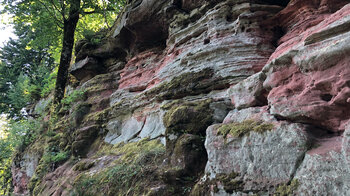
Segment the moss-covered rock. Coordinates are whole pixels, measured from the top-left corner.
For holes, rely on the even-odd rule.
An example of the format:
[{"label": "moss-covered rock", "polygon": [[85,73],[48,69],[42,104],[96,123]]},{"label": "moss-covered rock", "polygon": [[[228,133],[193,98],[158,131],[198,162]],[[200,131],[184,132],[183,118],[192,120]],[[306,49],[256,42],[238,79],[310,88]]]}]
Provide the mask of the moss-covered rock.
[{"label": "moss-covered rock", "polygon": [[[138,142],[133,142],[125,144],[111,145],[104,146],[100,151],[96,153],[96,157],[107,156],[114,156],[119,157],[109,165],[103,169],[98,171],[91,175],[87,173],[82,173],[75,179],[73,192],[77,195],[145,195],[150,193],[150,188],[160,183],[159,179],[156,172],[161,166],[164,157],[165,147],[157,140],[152,140],[144,139]],[[76,170],[86,170],[87,166],[91,167],[91,162],[82,162],[75,165]]]},{"label": "moss-covered rock", "polygon": [[223,186],[225,191],[231,194],[235,191],[239,191],[243,190],[243,181],[239,179],[239,175],[237,173],[233,172],[229,174],[221,174],[217,175],[216,180],[220,182]]},{"label": "moss-covered rock", "polygon": [[87,103],[80,103],[75,107],[73,112],[71,116],[73,126],[76,127],[78,127],[83,120],[86,115],[90,112],[90,109],[92,105]]},{"label": "moss-covered rock", "polygon": [[94,166],[94,162],[88,161],[82,161],[80,162],[74,166],[73,170],[78,171],[84,171],[89,169],[93,167]]},{"label": "moss-covered rock", "polygon": [[74,141],[72,144],[72,152],[74,156],[83,157],[85,157],[88,151],[89,151],[89,147],[97,137],[99,129],[99,126],[97,125],[91,125],[93,126],[84,127],[74,132]]},{"label": "moss-covered rock", "polygon": [[[176,101],[167,104],[163,106],[163,109],[168,110],[163,118],[163,122],[166,128],[166,136],[167,142],[166,147],[168,156],[171,156],[175,148],[176,143],[178,138],[184,133],[189,134],[196,135],[204,137],[206,128],[213,122],[213,112],[210,107],[211,99],[206,99],[192,102]],[[204,138],[201,142],[204,143]]]},{"label": "moss-covered rock", "polygon": [[207,159],[207,155],[204,147],[203,140],[200,136],[189,134],[183,134],[176,142],[173,152],[169,158],[170,162],[167,167],[163,170],[162,175],[162,180],[169,184],[177,185],[185,183],[185,184],[189,184],[193,185],[194,181],[198,179],[200,173],[204,170]]},{"label": "moss-covered rock", "polygon": [[167,134],[187,133],[201,135],[205,135],[205,130],[213,121],[212,117],[213,113],[212,109],[209,106],[212,101],[210,98],[205,100],[201,100],[193,102],[186,102],[176,101],[172,104],[168,104],[163,107],[163,109],[169,109],[164,116],[163,121],[164,124],[167,129]]},{"label": "moss-covered rock", "polygon": [[160,85],[156,87],[151,89],[145,93],[147,97],[155,96],[159,100],[164,100],[177,99],[185,97],[185,96],[198,95],[202,93],[207,93],[213,90],[228,88],[230,83],[224,79],[220,77],[214,79],[214,70],[211,68],[206,68],[197,72],[188,72],[174,78],[168,82],[165,82]]},{"label": "moss-covered rock", "polygon": [[184,170],[183,174],[187,176],[192,176],[192,177],[204,170],[205,164],[207,160],[207,154],[205,149],[204,147],[203,140],[204,139],[199,136],[188,134],[183,134],[177,141],[175,145],[174,151],[172,155],[171,160],[172,165],[176,165]]},{"label": "moss-covered rock", "polygon": [[44,176],[48,173],[53,171],[68,160],[71,155],[70,149],[65,149],[65,150],[61,148],[62,138],[64,138],[64,134],[61,132],[56,133],[50,130],[48,130],[37,140],[31,146],[37,146],[41,149],[42,153],[39,163],[36,168],[34,174],[31,178],[28,184],[28,188],[33,195],[39,195],[44,188],[43,181]]},{"label": "moss-covered rock", "polygon": [[241,178],[241,177],[238,173],[232,172],[228,174],[217,174],[215,178],[211,179],[202,180],[197,183],[193,188],[191,192],[190,196],[212,195],[212,193],[217,193],[221,189],[230,194],[235,193],[233,192],[238,192],[242,191],[244,187],[244,183]]},{"label": "moss-covered rock", "polygon": [[294,193],[298,187],[299,185],[299,181],[297,179],[293,179],[290,183],[286,184],[279,185],[276,189],[275,194],[274,192],[274,196],[290,196],[295,195]]},{"label": "moss-covered rock", "polygon": [[197,196],[210,195],[210,190],[213,185],[209,183],[207,182],[209,181],[204,181],[206,182],[199,182],[196,184],[195,185],[192,189],[190,194],[188,195],[193,196]]},{"label": "moss-covered rock", "polygon": [[245,121],[238,123],[237,122],[226,124],[219,125],[217,129],[217,133],[218,135],[222,135],[225,137],[228,135],[235,137],[241,137],[245,135],[250,135],[248,134],[252,131],[259,133],[262,133],[266,131],[272,130],[275,126],[271,123],[267,123],[262,121],[250,120],[245,120]]}]

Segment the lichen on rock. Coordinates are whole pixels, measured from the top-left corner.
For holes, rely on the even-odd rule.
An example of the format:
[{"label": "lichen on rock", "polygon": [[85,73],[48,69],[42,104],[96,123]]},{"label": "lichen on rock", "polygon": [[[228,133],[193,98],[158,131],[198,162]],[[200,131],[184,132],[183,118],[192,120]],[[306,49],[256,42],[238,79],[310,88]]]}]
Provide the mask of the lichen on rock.
[{"label": "lichen on rock", "polygon": [[163,0],[138,0],[128,2],[111,31],[107,32],[106,37],[96,36],[78,43],[76,47],[76,61],[70,70],[77,79],[69,90],[61,106],[50,110],[40,108],[43,103],[37,103],[36,112],[44,115],[39,136],[30,144],[22,146],[14,156],[13,175],[16,195],[30,192],[34,195],[186,195],[198,196],[217,195],[350,195],[350,174],[349,103],[349,32],[350,6],[347,0],[285,0],[281,1],[263,0]]},{"label": "lichen on rock", "polygon": [[299,183],[297,179],[294,179],[288,184],[279,185],[276,189],[275,193],[273,194],[276,196],[283,196],[288,195],[286,196],[293,195],[294,195],[298,187]]},{"label": "lichen on rock", "polygon": [[251,120],[246,120],[240,123],[233,123],[220,125],[217,134],[222,136],[225,137],[229,134],[230,136],[237,137],[241,137],[245,135],[247,135],[252,131],[259,133],[263,133],[263,132],[272,130],[274,127],[275,126],[271,123],[267,123],[259,121]]}]

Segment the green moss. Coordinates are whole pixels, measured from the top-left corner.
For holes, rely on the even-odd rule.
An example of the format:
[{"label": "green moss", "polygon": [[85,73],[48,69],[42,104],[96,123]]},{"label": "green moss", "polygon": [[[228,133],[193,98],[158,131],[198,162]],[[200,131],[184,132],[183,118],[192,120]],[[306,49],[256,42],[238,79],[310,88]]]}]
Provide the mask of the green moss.
[{"label": "green moss", "polygon": [[73,170],[76,171],[84,171],[89,169],[93,167],[94,166],[94,162],[85,161],[81,161],[83,162],[80,162],[74,166]]},{"label": "green moss", "polygon": [[294,192],[298,187],[299,185],[299,181],[297,179],[293,179],[289,184],[285,184],[279,185],[276,189],[274,196],[290,196],[295,195]]},{"label": "green moss", "polygon": [[[137,165],[120,164],[113,166],[91,176],[89,175],[82,175],[77,178],[74,183],[75,189],[75,194],[85,196],[88,195],[125,195],[128,191],[136,178],[139,177],[138,174],[141,173],[141,167]],[[139,192],[138,187],[133,187],[132,191]]]},{"label": "green moss", "polygon": [[238,174],[234,172],[233,172],[229,174],[219,174],[216,178],[216,180],[220,181],[223,184],[224,188],[225,191],[231,194],[235,191],[239,191],[243,190],[243,181],[241,180],[237,180]]},{"label": "green moss", "polygon": [[164,118],[164,123],[166,127],[170,127],[182,122],[182,121],[185,122],[189,117],[189,113],[191,108],[188,106],[180,106],[172,108],[169,112],[168,111]]},{"label": "green moss", "polygon": [[245,135],[247,135],[252,131],[260,133],[271,130],[275,127],[272,123],[268,123],[260,121],[252,120],[246,120],[240,123],[234,122],[234,123],[219,125],[221,126],[217,128],[217,133],[218,135],[222,135],[226,138],[227,135],[230,135],[234,137],[241,137]]},{"label": "green moss", "polygon": [[64,133],[55,133],[49,129],[45,134],[36,141],[32,146],[37,146],[34,148],[40,148],[42,152],[41,158],[33,176],[30,180],[28,185],[28,189],[35,195],[39,194],[43,188],[42,182],[42,178],[49,172],[55,170],[58,166],[62,164],[68,160],[70,156],[70,151],[64,151],[59,147],[60,141]]},{"label": "green moss", "polygon": [[157,98],[161,100],[174,99],[181,98],[185,96],[194,95],[200,94],[207,91],[211,91],[207,88],[211,85],[203,87],[199,87],[199,83],[204,80],[212,77],[214,73],[213,69],[209,68],[207,68],[197,72],[193,72],[185,73],[179,76],[172,79],[171,81],[163,83],[157,87],[154,88],[146,92],[146,96],[150,96],[157,95]]},{"label": "green moss", "polygon": [[213,122],[212,117],[213,112],[209,106],[212,101],[211,99],[202,100],[193,102],[183,102],[175,101],[175,103],[168,104],[164,107],[168,107],[169,109],[163,118],[164,125],[167,127],[167,134],[178,133],[206,134],[204,132],[207,126],[208,126]]},{"label": "green moss", "polygon": [[[97,152],[96,156],[115,155],[119,157],[118,159],[113,162],[113,165],[92,175],[88,174],[81,174],[75,179],[74,186],[75,190],[74,191],[75,195],[143,195],[149,192],[149,185],[158,179],[156,179],[155,171],[162,162],[165,150],[163,145],[157,140],[152,140],[144,139],[137,142],[133,142],[125,144],[121,143],[116,145],[107,145],[102,148],[101,151]],[[77,169],[85,169],[85,166],[90,164],[81,163],[74,167]]]},{"label": "green moss", "polygon": [[89,122],[95,122],[97,124],[103,124],[103,122],[105,122],[108,117],[109,114],[111,110],[111,108],[107,108],[103,110],[102,111],[90,113],[85,116],[82,122],[82,123]]},{"label": "green moss", "polygon": [[72,123],[74,127],[78,127],[84,118],[86,114],[88,114],[90,112],[91,104],[85,103],[79,103],[74,109],[74,110],[70,118],[71,118],[73,122]]},{"label": "green moss", "polygon": [[190,196],[196,196],[209,195],[213,194],[210,192],[218,193],[219,191],[218,184],[221,184],[226,192],[231,194],[234,192],[238,192],[243,190],[244,184],[242,180],[240,178],[238,173],[233,172],[229,174],[217,174],[216,178],[209,180],[201,181],[196,184],[191,192]]},{"label": "green moss", "polygon": [[195,196],[210,195],[210,184],[207,183],[207,181],[203,183],[201,182],[196,184],[192,189],[191,193],[188,195],[192,196]]},{"label": "green moss", "polygon": [[118,160],[118,162],[128,163],[136,161],[136,160],[145,158],[146,155],[154,153],[159,155],[163,153],[164,153],[165,149],[162,143],[161,143],[157,140],[150,140],[147,138],[145,138],[137,142],[124,143],[120,143],[115,145],[112,145],[106,144],[100,148],[95,157],[98,157],[106,155],[122,155]]},{"label": "green moss", "polygon": [[88,44],[92,45],[93,46],[97,46],[101,44],[102,40],[106,37],[107,33],[107,31],[106,30],[102,30],[98,32],[92,31],[94,30],[86,29],[82,32],[82,33],[84,37]]},{"label": "green moss", "polygon": [[79,89],[74,91],[69,94],[66,95],[61,101],[61,105],[59,113],[64,113],[69,110],[72,106],[72,104],[76,102],[81,100],[85,100],[87,98],[86,95],[86,91],[82,89]]}]

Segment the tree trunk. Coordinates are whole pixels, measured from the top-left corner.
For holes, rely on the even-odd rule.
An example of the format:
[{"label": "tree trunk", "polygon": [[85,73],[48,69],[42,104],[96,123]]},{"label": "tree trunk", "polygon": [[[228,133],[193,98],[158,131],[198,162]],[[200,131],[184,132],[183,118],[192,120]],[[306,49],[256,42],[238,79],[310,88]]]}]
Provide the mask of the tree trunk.
[{"label": "tree trunk", "polygon": [[61,52],[60,63],[58,69],[57,77],[56,81],[54,97],[54,102],[55,104],[59,104],[63,97],[64,97],[65,89],[67,83],[68,75],[68,71],[70,64],[72,56],[72,53],[74,45],[74,39],[75,31],[79,18],[80,0],[72,0],[71,3],[71,7],[70,7],[68,19],[64,19],[63,38],[62,50]]}]

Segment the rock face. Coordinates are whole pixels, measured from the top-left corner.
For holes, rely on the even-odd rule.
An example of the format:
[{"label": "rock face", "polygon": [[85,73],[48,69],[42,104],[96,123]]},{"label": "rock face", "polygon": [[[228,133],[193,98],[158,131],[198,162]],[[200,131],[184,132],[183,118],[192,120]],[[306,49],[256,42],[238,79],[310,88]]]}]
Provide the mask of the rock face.
[{"label": "rock face", "polygon": [[[76,62],[69,71],[78,81],[75,91],[84,93],[78,101],[61,109],[53,130],[56,135],[53,139],[39,139],[17,156],[21,164],[13,164],[13,174],[15,194],[24,194],[30,192],[35,195],[99,195],[255,195],[350,195],[350,129],[348,124],[350,117],[350,58],[350,2],[345,0],[287,0],[283,1],[261,0],[133,0],[127,5],[110,32],[98,44],[83,40],[76,45]],[[50,169],[44,171],[47,151],[53,148],[55,154],[68,153],[72,158],[50,163]],[[41,146],[41,141],[48,147],[33,155],[28,154],[33,146]],[[124,185],[116,190],[109,188]]]},{"label": "rock face", "polygon": [[[248,120],[269,122],[274,127],[270,130],[263,130],[263,133],[257,133],[250,129],[246,136],[240,137],[232,137],[229,132],[226,136],[219,132],[221,125],[212,125],[207,130],[207,138],[205,144],[208,154],[208,161],[205,172],[209,174],[209,178],[213,179],[220,174],[229,174],[233,172],[238,174],[242,179],[242,191],[249,192],[267,192],[271,194],[269,188],[284,183],[288,183],[295,174],[295,172],[304,156],[310,142],[310,139],[307,134],[307,128],[305,125],[285,122],[278,122],[272,115],[268,114],[266,106],[263,108],[254,108],[244,109],[240,111],[232,111],[229,115],[230,117],[226,119],[224,125],[232,123],[243,123]],[[233,128],[239,128],[239,125],[233,125]]]}]

